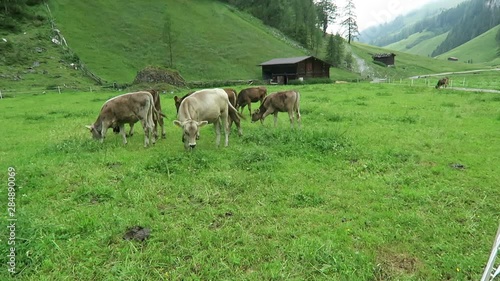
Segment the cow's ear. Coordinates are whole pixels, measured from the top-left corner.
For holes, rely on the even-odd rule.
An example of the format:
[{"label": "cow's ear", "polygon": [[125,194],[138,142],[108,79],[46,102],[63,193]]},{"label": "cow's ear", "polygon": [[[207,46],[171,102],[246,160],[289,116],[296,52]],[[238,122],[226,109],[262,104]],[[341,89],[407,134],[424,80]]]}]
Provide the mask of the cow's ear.
[{"label": "cow's ear", "polygon": [[178,96],[174,96],[174,101],[177,102],[179,101],[179,97]]},{"label": "cow's ear", "polygon": [[208,124],[208,121],[200,121],[202,122],[198,122],[198,127],[202,127]]},{"label": "cow's ear", "polygon": [[176,120],[174,120],[173,123],[175,125],[182,128],[182,123],[180,121]]}]

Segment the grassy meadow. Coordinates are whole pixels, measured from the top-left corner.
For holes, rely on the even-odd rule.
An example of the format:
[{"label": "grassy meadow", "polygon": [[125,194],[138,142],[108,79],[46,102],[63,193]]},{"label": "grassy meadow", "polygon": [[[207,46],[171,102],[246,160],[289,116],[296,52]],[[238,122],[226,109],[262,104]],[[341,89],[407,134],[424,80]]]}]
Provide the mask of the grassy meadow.
[{"label": "grassy meadow", "polygon": [[[20,94],[0,100],[0,118],[4,120],[0,153],[1,180],[6,187],[8,166],[16,169],[16,277],[20,280],[478,280],[487,261],[499,220],[499,183],[500,95],[383,84],[358,83],[296,86],[301,94],[302,129],[291,130],[285,113],[279,114],[278,128],[274,128],[272,115],[262,124],[243,121],[244,136],[238,137],[234,129],[228,147],[216,148],[212,125],[203,127],[196,151],[186,153],[181,142],[181,130],[172,124],[176,114],[171,93],[162,95],[167,136],[151,148],[143,148],[143,131],[138,123],[135,134],[125,146],[110,130],[103,144],[92,140],[84,125],[93,123],[103,102],[118,92]],[[137,225],[151,229],[150,237],[143,242],[123,240],[126,229]],[[2,280],[7,279],[8,230],[4,225],[1,232]],[[8,188],[1,188],[0,202],[6,209]],[[290,87],[270,85],[269,92]]]}]

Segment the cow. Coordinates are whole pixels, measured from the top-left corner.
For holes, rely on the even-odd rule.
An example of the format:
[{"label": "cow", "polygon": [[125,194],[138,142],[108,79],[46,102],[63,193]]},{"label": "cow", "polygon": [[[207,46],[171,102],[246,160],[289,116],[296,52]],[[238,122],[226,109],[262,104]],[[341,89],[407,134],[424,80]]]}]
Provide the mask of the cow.
[{"label": "cow", "polygon": [[435,87],[437,89],[442,87],[446,88],[448,86],[449,78],[447,77],[440,79]]},{"label": "cow", "polygon": [[[216,133],[216,145],[219,146],[220,142],[220,132],[222,125],[225,133],[225,146],[228,146],[229,127],[228,126],[228,116],[231,116],[238,125],[240,120],[237,110],[232,106],[226,92],[222,89],[216,88],[214,89],[208,89],[197,91],[184,98],[180,104],[177,119],[173,121],[173,124],[183,129],[183,135],[182,140],[186,150],[193,150],[196,146],[196,140],[199,135],[199,129],[205,125],[213,123]],[[241,135],[241,128],[239,128],[239,134]]]},{"label": "cow", "polygon": [[[94,124],[86,126],[90,131],[93,137],[103,142],[108,128],[119,128],[119,132],[123,138],[123,143],[127,145],[127,141],[124,127],[126,123],[131,124],[131,131],[135,122],[140,121],[145,132],[144,147],[148,146],[150,142],[150,136],[153,129],[154,128],[153,117],[155,111],[154,106],[154,99],[150,92],[144,91],[139,91],[125,94],[112,98],[105,102]],[[154,144],[156,140],[153,135],[152,143]]]},{"label": "cow", "polygon": [[260,119],[262,123],[266,116],[270,114],[274,114],[274,125],[276,128],[277,122],[277,118],[278,112],[288,112],[291,127],[293,130],[294,124],[294,112],[295,112],[298,125],[299,129],[301,125],[300,104],[300,95],[298,91],[291,90],[289,91],[276,92],[267,96],[264,100],[259,109],[255,111],[252,115],[252,123]]},{"label": "cow", "polygon": [[244,89],[239,92],[236,103],[236,107],[238,110],[241,106],[241,113],[243,113],[244,108],[247,104],[248,105],[248,109],[251,117],[252,112],[251,111],[251,103],[254,102],[260,101],[261,106],[263,101],[267,94],[267,89],[264,87],[260,86],[258,87],[253,87]]},{"label": "cow", "polygon": [[[225,91],[227,95],[231,105],[233,105],[233,107],[236,107],[236,102],[237,94],[236,90],[235,90],[231,88],[224,88],[223,90]],[[191,92],[187,94],[180,98],[178,96],[174,96],[174,101],[177,112],[178,113],[180,105],[183,100],[194,92]],[[229,127],[230,129],[232,127],[232,123],[235,122],[238,130],[239,132],[241,131],[239,118],[236,118],[236,119],[232,117],[233,113],[229,112]],[[234,121],[237,120],[239,121]]]},{"label": "cow", "polygon": [[[162,113],[160,95],[156,90],[152,89],[148,90],[152,95],[153,96],[155,112],[153,114],[153,121],[154,125],[153,134],[156,140],[157,138],[158,140],[158,124],[160,125],[161,129],[162,138],[166,138],[166,133],[165,133],[163,117],[167,117]],[[135,122],[131,122],[130,124],[129,122],[130,129],[128,135],[129,136],[133,136],[134,132],[134,126]],[[120,132],[120,128],[116,125],[113,129],[113,132],[118,133]]]}]

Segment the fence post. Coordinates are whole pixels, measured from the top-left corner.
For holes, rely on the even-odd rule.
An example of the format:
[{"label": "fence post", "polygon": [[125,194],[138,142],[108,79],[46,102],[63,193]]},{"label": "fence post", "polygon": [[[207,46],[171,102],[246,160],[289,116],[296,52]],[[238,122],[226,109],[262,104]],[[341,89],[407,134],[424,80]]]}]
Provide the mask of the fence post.
[{"label": "fence post", "polygon": [[0,92],[0,99],[4,99],[3,98],[1,91]]}]

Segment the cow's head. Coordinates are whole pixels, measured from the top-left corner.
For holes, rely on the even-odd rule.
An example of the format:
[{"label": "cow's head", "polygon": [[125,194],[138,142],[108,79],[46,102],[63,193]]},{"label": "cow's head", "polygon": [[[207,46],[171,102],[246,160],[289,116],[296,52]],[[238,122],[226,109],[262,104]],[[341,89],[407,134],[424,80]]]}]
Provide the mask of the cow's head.
[{"label": "cow's head", "polygon": [[208,121],[203,121],[199,122],[192,120],[187,120],[182,122],[174,119],[173,123],[179,127],[183,129],[183,133],[182,140],[184,144],[185,148],[187,150],[195,148],[196,144],[196,141],[199,134],[199,128],[203,127],[204,125],[208,124]]},{"label": "cow's head", "polygon": [[257,122],[255,121],[261,120],[263,114],[260,109],[258,109],[254,111],[251,116],[252,122]]},{"label": "cow's head", "polygon": [[96,139],[101,139],[102,137],[100,130],[99,130],[93,125],[86,125],[85,127],[90,130],[91,133],[93,138]]}]

